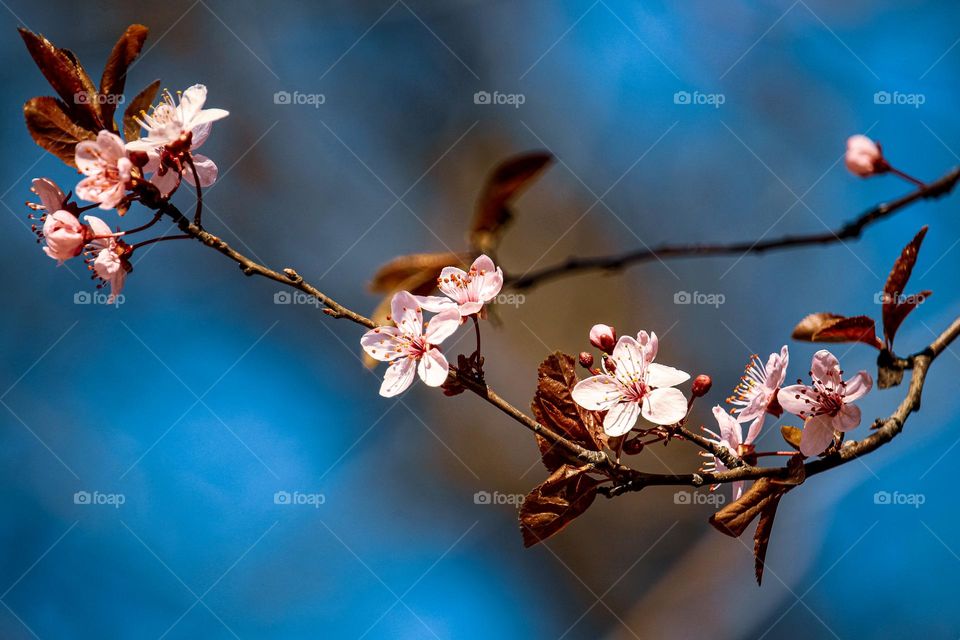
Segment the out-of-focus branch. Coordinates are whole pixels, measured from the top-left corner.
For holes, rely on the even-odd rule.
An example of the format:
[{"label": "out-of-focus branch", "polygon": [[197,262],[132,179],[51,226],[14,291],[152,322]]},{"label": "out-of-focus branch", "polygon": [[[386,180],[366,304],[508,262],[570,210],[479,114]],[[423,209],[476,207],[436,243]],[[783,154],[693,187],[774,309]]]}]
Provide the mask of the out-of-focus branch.
[{"label": "out-of-focus branch", "polygon": [[960,166],[938,179],[895,200],[877,205],[836,230],[830,230],[820,233],[790,235],[768,240],[746,241],[727,244],[666,244],[612,255],[591,257],[572,257],[561,263],[519,275],[505,274],[505,283],[515,289],[528,289],[551,280],[590,271],[618,271],[642,262],[682,257],[702,257],[753,253],[760,254],[768,251],[806,246],[830,244],[860,237],[865,228],[920,200],[938,198],[952,191],[960,179]]},{"label": "out-of-focus branch", "polygon": [[[894,412],[886,418],[876,421],[877,429],[862,440],[845,442],[840,448],[825,456],[804,464],[805,477],[809,477],[836,467],[873,452],[897,436],[902,430],[909,416],[919,410],[926,377],[930,364],[954,341],[960,336],[960,318],[956,318],[927,348],[905,359],[911,370],[911,378],[904,398]],[[622,483],[602,489],[602,493],[610,497],[656,485],[675,485],[698,486],[727,483],[742,480],[754,480],[764,477],[787,480],[791,472],[788,468],[744,465],[737,468],[715,473],[671,474],[660,474],[635,471],[625,474],[630,478]]]}]

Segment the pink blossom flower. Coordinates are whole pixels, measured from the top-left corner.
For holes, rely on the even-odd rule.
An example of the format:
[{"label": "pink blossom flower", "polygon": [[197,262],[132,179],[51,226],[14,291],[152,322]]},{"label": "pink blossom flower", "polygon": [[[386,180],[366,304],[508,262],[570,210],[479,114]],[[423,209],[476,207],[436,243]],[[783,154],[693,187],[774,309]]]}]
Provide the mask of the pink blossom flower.
[{"label": "pink blossom flower", "polygon": [[392,318],[397,326],[381,326],[367,332],[361,339],[361,346],[374,359],[391,363],[386,371],[379,395],[393,397],[403,392],[412,384],[415,371],[427,386],[438,387],[445,381],[449,370],[449,364],[437,345],[454,333],[460,324],[460,315],[456,308],[450,308],[438,314],[424,327],[422,309],[413,295],[405,291],[394,294],[391,303]]},{"label": "pink blossom flower", "polygon": [[82,252],[85,241],[85,231],[84,226],[72,213],[61,209],[45,216],[42,231],[42,236],[46,243],[42,250],[50,257],[57,260],[59,265],[71,258],[78,256]]},{"label": "pink blossom flower", "polygon": [[127,142],[127,149],[148,152],[175,143],[188,134],[201,138],[200,143],[207,138],[212,123],[229,115],[228,111],[221,109],[203,109],[207,94],[207,88],[200,83],[190,87],[180,95],[179,103],[175,103],[170,91],[165,91],[159,104],[154,107],[151,114],[142,113],[138,121],[148,134],[139,140]]},{"label": "pink blossom flower", "polygon": [[32,180],[31,191],[39,197],[40,203],[27,203],[29,207],[35,210],[41,210],[48,214],[66,208],[66,197],[62,190],[51,180],[47,178],[36,178]]},{"label": "pink blossom flower", "polygon": [[437,281],[438,287],[445,296],[416,296],[422,308],[432,312],[442,312],[450,308],[458,309],[460,316],[464,318],[480,312],[486,303],[494,299],[499,293],[503,284],[503,274],[501,268],[495,266],[492,260],[487,255],[481,255],[473,263],[467,273],[456,267],[445,267]]},{"label": "pink blossom flower", "polygon": [[128,246],[117,238],[123,233],[113,232],[107,224],[99,218],[88,215],[84,217],[92,231],[92,237],[88,245],[88,252],[93,261],[90,267],[94,272],[105,284],[109,284],[111,292],[107,302],[112,304],[123,289],[126,276],[133,269],[128,260]]},{"label": "pink blossom flower", "polygon": [[777,401],[777,394],[785,379],[789,358],[788,347],[784,345],[779,354],[771,353],[764,367],[757,355],[753,355],[745,368],[744,374],[731,396],[726,401],[735,406],[732,410],[736,415],[739,422],[755,421],[752,428],[759,432],[767,413],[779,417],[783,410]]},{"label": "pink blossom flower", "polygon": [[591,329],[589,333],[589,341],[595,347],[608,354],[612,352],[617,342],[617,336],[614,328],[604,324],[596,324]]},{"label": "pink blossom flower", "polygon": [[845,432],[858,426],[861,421],[861,410],[851,403],[868,393],[872,386],[872,379],[866,371],[861,371],[846,381],[842,380],[843,372],[836,357],[827,350],[820,350],[813,357],[810,373],[812,386],[800,384],[783,387],[778,394],[778,401],[785,410],[804,419],[800,450],[806,456],[818,455],[824,451],[833,440],[837,431]]},{"label": "pink blossom flower", "polygon": [[76,144],[75,159],[77,167],[86,177],[77,184],[76,191],[77,196],[86,201],[99,203],[99,209],[115,209],[123,198],[131,178],[132,163],[126,154],[123,142],[119,136],[103,129],[98,135],[95,141],[87,140]]},{"label": "pink blossom flower", "polygon": [[[689,375],[677,369],[652,362],[657,348],[650,349],[649,340],[646,348],[637,340],[629,336],[623,336],[618,341],[609,359],[604,360],[604,373],[580,381],[572,391],[573,398],[580,406],[593,411],[607,411],[603,424],[605,433],[612,437],[622,436],[633,428],[640,415],[654,424],[663,425],[675,424],[685,417],[687,410],[687,401],[682,392],[672,387],[689,379]],[[651,334],[655,346],[656,342],[655,334]]]},{"label": "pink blossom flower", "polygon": [[[745,440],[742,436],[742,425],[728,413],[720,405],[713,407],[713,414],[718,424],[720,433],[718,434],[704,427],[703,429],[710,437],[710,441],[717,445],[726,449],[734,456],[741,457],[746,453],[753,453],[753,448],[752,444],[759,430],[751,427]],[[704,472],[720,472],[728,470],[726,466],[718,457],[706,452],[700,452],[703,457],[710,458],[701,467]],[[744,482],[738,481],[732,483],[733,493],[733,500],[737,500],[742,495]],[[710,490],[714,490],[720,485],[713,485]]]},{"label": "pink blossom flower", "polygon": [[858,134],[847,139],[847,148],[845,156],[845,163],[848,170],[855,175],[865,178],[882,172],[885,167],[885,163],[880,146],[866,136]]}]

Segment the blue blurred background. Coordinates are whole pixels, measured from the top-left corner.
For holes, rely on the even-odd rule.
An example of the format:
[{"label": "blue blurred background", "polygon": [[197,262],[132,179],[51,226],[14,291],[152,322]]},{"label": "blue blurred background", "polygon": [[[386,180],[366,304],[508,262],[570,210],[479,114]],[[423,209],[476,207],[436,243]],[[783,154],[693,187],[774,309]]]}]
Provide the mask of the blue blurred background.
[{"label": "blue blurred background", "polygon": [[[475,397],[444,398],[419,386],[397,400],[377,397],[379,378],[357,362],[359,330],[303,304],[274,304],[275,284],[244,278],[220,256],[185,243],[163,243],[138,255],[123,305],[75,304],[75,294],[94,290],[80,263],[56,268],[34,243],[26,222],[29,179],[44,175],[71,186],[77,176],[33,144],[22,124],[21,103],[49,91],[14,31],[24,25],[75,51],[96,79],[115,37],[132,21],[152,27],[145,54],[129,73],[132,90],[159,77],[172,89],[207,83],[210,105],[230,110],[203,150],[220,164],[221,178],[205,197],[209,229],[277,268],[291,265],[350,307],[369,311],[378,300],[364,288],[377,265],[400,253],[465,249],[465,228],[486,170],[511,153],[547,148],[559,161],[523,198],[499,259],[514,274],[577,254],[604,253],[667,241],[730,241],[836,228],[863,209],[909,190],[893,177],[854,180],[840,162],[846,136],[868,131],[898,167],[931,180],[959,161],[960,6],[930,1],[683,2],[406,0],[287,2],[205,0],[157,3],[4,0],[0,8],[3,145],[0,179],[6,234],[2,343],[0,633],[3,638],[681,638],[956,637],[960,632],[953,596],[960,549],[952,480],[960,408],[958,352],[947,352],[933,367],[921,412],[891,447],[810,482],[782,502],[762,589],[753,583],[752,541],[726,539],[708,527],[711,504],[679,504],[670,488],[600,502],[565,532],[536,549],[522,549],[513,501],[546,476],[529,435]],[[935,292],[900,332],[901,351],[919,348],[957,314],[960,229],[956,198],[913,206],[848,244],[733,259],[689,259],[555,281],[498,310],[502,324],[485,326],[489,381],[520,407],[529,404],[538,363],[550,350],[580,351],[594,321],[660,333],[662,362],[715,377],[711,402],[722,403],[750,354],[778,350],[799,318],[812,311],[879,315],[874,299],[898,250],[924,223],[931,226],[912,284]],[[636,459],[646,469],[690,470],[700,459],[686,447],[669,447]],[[885,415],[902,397],[897,390],[873,394],[861,403],[866,417]],[[871,349],[838,347],[846,370],[873,367]],[[679,291],[723,294],[722,306],[673,304]],[[873,495],[881,491],[923,496],[923,506],[877,505]],[[791,343],[791,379],[805,373],[814,346]],[[519,107],[474,103],[478,90],[524,96]],[[279,491],[324,496],[322,506],[275,504]],[[74,503],[82,491],[123,495],[121,506]],[[323,104],[276,104],[275,93],[323,94]],[[779,448],[777,429],[771,422],[760,448]],[[498,493],[499,504],[476,504],[475,492]]]}]

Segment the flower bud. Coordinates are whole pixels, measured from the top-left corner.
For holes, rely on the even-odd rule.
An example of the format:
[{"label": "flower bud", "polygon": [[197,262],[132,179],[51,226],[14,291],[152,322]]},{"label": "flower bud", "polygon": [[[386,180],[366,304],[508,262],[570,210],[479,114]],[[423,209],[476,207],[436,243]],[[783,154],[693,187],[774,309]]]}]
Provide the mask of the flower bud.
[{"label": "flower bud", "polygon": [[59,210],[47,215],[43,225],[42,235],[46,243],[44,250],[48,256],[61,262],[81,254],[85,242],[84,227],[73,214],[65,210]]},{"label": "flower bud", "polygon": [[639,453],[643,450],[644,446],[643,442],[638,438],[634,438],[626,441],[623,446],[623,453],[630,455],[635,455]]},{"label": "flower bud", "polygon": [[703,397],[709,392],[712,386],[712,380],[709,375],[700,374],[693,380],[691,392],[693,397]]},{"label": "flower bud", "polygon": [[616,332],[614,328],[603,324],[596,324],[591,329],[589,335],[590,343],[597,348],[606,353],[612,353],[617,340]]},{"label": "flower bud", "polygon": [[866,136],[858,134],[847,139],[847,148],[845,156],[845,163],[848,170],[855,175],[864,178],[881,173],[887,170],[887,165],[879,145]]},{"label": "flower bud", "polygon": [[579,363],[585,368],[589,370],[594,364],[594,356],[588,352],[581,352],[579,355]]},{"label": "flower bud", "polygon": [[127,154],[130,161],[133,165],[141,169],[147,165],[149,161],[149,157],[147,153],[142,151],[128,151]]}]

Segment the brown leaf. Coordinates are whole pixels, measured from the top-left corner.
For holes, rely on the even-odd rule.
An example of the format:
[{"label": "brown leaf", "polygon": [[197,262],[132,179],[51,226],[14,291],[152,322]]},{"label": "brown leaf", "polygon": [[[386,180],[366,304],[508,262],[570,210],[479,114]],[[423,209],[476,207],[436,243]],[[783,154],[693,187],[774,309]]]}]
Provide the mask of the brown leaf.
[{"label": "brown leaf", "polygon": [[42,36],[23,28],[18,29],[31,55],[45,77],[62,100],[65,108],[63,110],[76,125],[96,133],[103,128],[97,89],[73,53],[68,50],[55,47],[52,43]]},{"label": "brown leaf", "polygon": [[422,283],[430,282],[435,285],[435,281],[444,267],[449,266],[465,267],[465,256],[447,251],[446,253],[423,253],[400,256],[391,260],[380,267],[374,275],[369,287],[373,292],[393,293],[399,290],[410,280]]},{"label": "brown leaf", "polygon": [[28,130],[36,143],[41,147],[55,155],[70,166],[75,166],[75,145],[80,141],[94,138],[95,134],[77,125],[66,112],[66,106],[54,97],[38,97],[30,100],[24,105],[24,113]]},{"label": "brown leaf", "polygon": [[116,131],[116,126],[113,121],[113,117],[120,98],[124,92],[127,70],[130,65],[139,55],[149,30],[146,26],[132,23],[120,37],[112,50],[105,67],[100,84],[100,95],[104,97],[100,105],[102,120],[109,129]]},{"label": "brown leaf", "polygon": [[892,268],[884,287],[884,295],[882,313],[884,336],[891,344],[901,322],[915,305],[898,317],[895,310],[901,305],[900,298],[909,279],[917,259],[919,250],[928,229],[925,225],[904,248]]},{"label": "brown leaf", "polygon": [[793,426],[783,425],[780,429],[782,437],[783,437],[787,444],[799,452],[802,430]]},{"label": "brown leaf", "polygon": [[560,531],[581,514],[591,505],[596,495],[596,488],[600,481],[587,475],[590,466],[577,467],[563,465],[549,476],[546,481],[534,489],[525,498],[519,510],[519,519],[525,547],[529,547],[545,540]]},{"label": "brown leaf", "polygon": [[867,316],[854,316],[835,320],[814,333],[812,342],[861,342],[881,350],[882,344],[876,334],[875,321]]},{"label": "brown leaf", "polygon": [[154,101],[158,92],[160,84],[160,80],[156,80],[135,96],[128,104],[124,112],[123,119],[123,131],[124,139],[129,142],[140,138],[141,125],[134,119],[150,108]]},{"label": "brown leaf", "polygon": [[471,225],[470,242],[477,251],[485,253],[494,250],[502,231],[512,216],[508,206],[509,202],[541,173],[553,159],[552,153],[544,152],[533,152],[514,156],[497,165],[488,176],[484,187],[477,201],[473,220]]},{"label": "brown leaf", "polygon": [[759,479],[736,501],[728,504],[711,516],[710,523],[720,532],[732,537],[739,537],[746,530],[749,525],[771,502],[780,498],[790,488],[776,483],[765,477]]},{"label": "brown leaf", "polygon": [[836,314],[820,312],[808,315],[797,324],[792,333],[792,338],[797,340],[812,341],[815,333],[825,327],[843,318],[844,317]]},{"label": "brown leaf", "polygon": [[804,456],[798,454],[790,457],[786,466],[788,473],[787,477],[783,478],[772,478],[771,480],[773,483],[781,486],[792,487],[802,484],[805,480],[806,476],[806,470],[804,462]]},{"label": "brown leaf", "polygon": [[[543,425],[592,451],[600,451],[607,440],[596,413],[586,410],[575,402],[572,397],[572,390],[579,380],[576,374],[577,359],[570,355],[558,352],[547,357],[538,368],[538,387],[531,405],[535,418]],[[562,466],[567,459],[559,452],[554,450],[553,444],[538,435],[537,440],[542,456],[543,461],[548,470],[553,471]]]},{"label": "brown leaf", "polygon": [[765,566],[765,558],[771,535],[778,506],[782,493],[773,499],[762,509],[754,536],[755,574],[758,585],[762,585],[762,578]]}]

